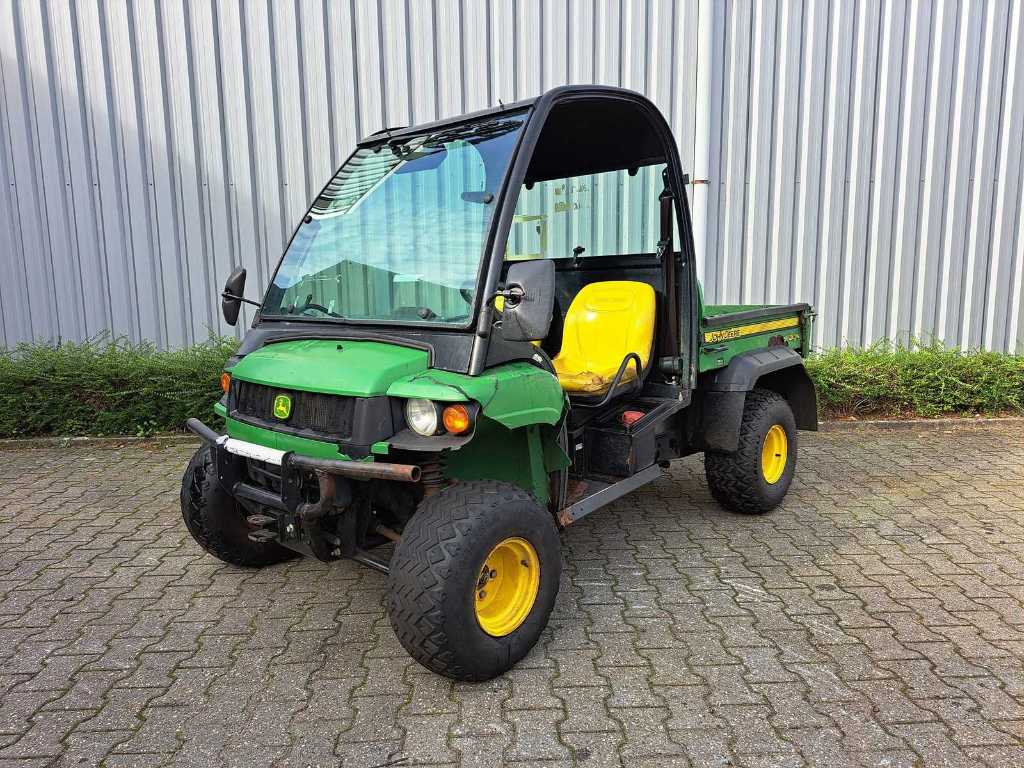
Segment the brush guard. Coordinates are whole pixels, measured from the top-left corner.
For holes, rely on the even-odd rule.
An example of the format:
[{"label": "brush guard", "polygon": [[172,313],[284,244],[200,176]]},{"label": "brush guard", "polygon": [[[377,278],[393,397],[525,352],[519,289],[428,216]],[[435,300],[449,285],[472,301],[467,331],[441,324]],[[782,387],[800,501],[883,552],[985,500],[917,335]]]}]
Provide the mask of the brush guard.
[{"label": "brush guard", "polygon": [[[246,520],[255,527],[249,537],[257,541],[275,541],[289,548],[328,562],[347,557],[386,573],[388,566],[359,548],[360,522],[369,516],[368,505],[353,498],[352,483],[356,481],[383,480],[418,483],[422,474],[420,466],[389,463],[320,459],[282,451],[220,435],[197,419],[191,418],[186,423],[187,428],[211,446],[219,482],[225,491],[253,512]],[[247,458],[280,466],[280,493],[247,482],[249,476]],[[314,502],[303,498],[303,478],[312,475],[316,478],[319,494]],[[323,526],[328,515],[339,515],[338,531],[334,532]]]}]

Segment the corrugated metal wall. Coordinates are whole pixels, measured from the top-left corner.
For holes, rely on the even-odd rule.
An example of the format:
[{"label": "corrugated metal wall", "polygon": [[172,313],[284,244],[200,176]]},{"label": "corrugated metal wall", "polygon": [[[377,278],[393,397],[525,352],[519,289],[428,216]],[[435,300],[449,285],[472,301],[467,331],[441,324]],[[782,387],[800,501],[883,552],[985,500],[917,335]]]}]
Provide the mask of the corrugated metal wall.
[{"label": "corrugated metal wall", "polygon": [[777,301],[811,296],[820,313],[818,343],[864,345],[881,337],[937,337],[962,346],[1014,350],[1020,347],[1024,253],[1024,207],[1022,203],[1022,129],[1024,125],[1024,46],[1021,33],[1024,4],[1007,0],[947,2],[889,2],[791,2],[714,5],[711,99],[709,217],[705,271],[709,294],[730,300]]},{"label": "corrugated metal wall", "polygon": [[601,82],[645,91],[664,111],[677,135],[685,169],[710,182],[692,188],[700,265],[709,302],[812,300],[821,309],[819,343],[864,344],[878,338],[937,335],[950,343],[1014,350],[1023,334],[1024,217],[1021,146],[1024,135],[1024,2],[1013,0],[946,2],[867,1],[687,2],[683,0],[266,0],[16,0],[0,3],[0,341],[87,337],[105,330],[174,347],[228,329],[219,318],[217,292],[232,264],[250,269],[250,296],[261,292],[296,220],[357,139],[383,126],[423,121],[523,98],[562,83]]}]

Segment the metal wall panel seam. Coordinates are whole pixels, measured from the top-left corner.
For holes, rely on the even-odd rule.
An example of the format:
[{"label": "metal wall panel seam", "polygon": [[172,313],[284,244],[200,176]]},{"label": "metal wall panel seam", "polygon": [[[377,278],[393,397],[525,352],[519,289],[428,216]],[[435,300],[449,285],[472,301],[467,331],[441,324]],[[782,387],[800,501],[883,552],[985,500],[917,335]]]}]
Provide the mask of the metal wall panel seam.
[{"label": "metal wall panel seam", "polygon": [[[991,110],[991,90],[989,82],[993,75],[996,29],[996,8],[991,4],[987,9],[981,57],[981,67],[978,80],[979,102],[975,116],[974,153],[972,172],[972,202],[968,225],[968,233],[965,252],[964,281],[959,332],[959,344],[962,351],[966,351],[971,345],[971,321],[976,315],[972,306],[974,291],[976,264],[979,258],[979,242],[983,236],[981,229],[984,225],[984,219],[992,215],[991,199],[986,200],[990,186],[990,177],[986,172],[986,158],[991,132],[984,129]],[[984,319],[986,315],[983,306],[977,315]],[[1003,30],[1004,42],[1006,30],[1004,25]],[[983,129],[978,130],[979,123]]]},{"label": "metal wall panel seam", "polygon": [[[869,174],[861,174],[862,155],[867,154],[869,166],[873,150],[872,142],[868,142],[866,148],[854,130],[865,125],[873,126],[874,119],[864,120],[866,82],[863,73],[856,68],[868,59],[868,36],[870,29],[867,17],[869,4],[861,3],[856,6],[858,12],[855,16],[855,44],[852,55],[850,71],[852,95],[847,114],[847,164],[844,176],[844,204],[842,208],[843,222],[839,256],[841,265],[840,274],[837,346],[847,346],[852,343],[851,313],[853,309],[853,270],[858,242],[862,234],[859,207],[865,183],[870,184]],[[872,98],[869,103],[873,109],[876,100]],[[874,94],[874,82],[869,86]]]},{"label": "metal wall panel seam", "polygon": [[[932,18],[932,25],[929,43],[929,62],[930,72],[927,93],[928,104],[927,115],[927,134],[925,156],[922,177],[926,179],[934,178],[937,174],[937,165],[939,161],[939,132],[941,128],[939,106],[939,85],[942,80],[943,68],[942,45],[944,38],[944,15],[941,8]],[[928,286],[928,263],[940,263],[939,259],[930,260],[929,237],[934,217],[933,202],[937,194],[943,194],[945,190],[926,186],[922,193],[923,201],[919,219],[919,234],[917,239],[918,247],[915,251],[915,288],[912,335],[916,340],[924,340],[926,294]],[[944,166],[942,176],[946,177]]]},{"label": "metal wall panel seam", "polygon": [[[800,139],[795,182],[799,190],[794,195],[792,214],[796,224],[792,250],[794,261],[791,279],[790,296],[804,296],[804,264],[806,260],[805,250],[810,251],[811,237],[808,229],[812,223],[816,224],[818,218],[810,216],[811,174],[812,131],[815,125],[811,99],[815,97],[815,90],[807,84],[817,73],[817,68],[812,65],[814,61],[816,20],[823,5],[819,3],[810,3],[801,17],[800,42],[800,55],[797,75],[799,84],[797,120],[797,134]],[[819,137],[822,132],[824,109],[817,123]],[[816,281],[812,274],[811,289]],[[828,14],[826,12],[826,40]],[[815,228],[814,243],[818,233]]]},{"label": "metal wall panel seam", "polygon": [[[1006,339],[1004,347],[1007,351],[1024,352],[1024,342],[1019,335],[1022,298],[1022,281],[1024,277],[1024,154],[1019,151],[1024,128],[1024,77],[1022,73],[1022,45],[1022,27],[1024,23],[1024,3],[1016,3],[1014,7],[1008,50],[1011,56],[1012,66],[1008,68],[1010,82],[1009,97],[1014,100],[1012,114],[1017,121],[1017,130],[1013,136],[1016,140],[1011,143],[1011,134],[1008,130],[1003,133],[1006,149],[1003,156],[1007,164],[1000,171],[1000,179],[1008,179],[1007,167],[1011,156],[1010,148],[1017,148],[1017,189],[1015,197],[1017,215],[1016,220],[1017,238],[1013,238],[1014,218],[1008,206],[997,220],[1001,223],[1008,220],[1010,224],[1006,233],[992,239],[997,243],[1009,242],[1010,280],[1006,324]],[[1006,181],[1001,189],[1012,195]]]},{"label": "metal wall panel seam", "polygon": [[714,44],[713,29],[712,0],[698,0],[695,103],[693,108],[694,124],[694,162],[692,178],[696,182],[691,188],[692,217],[697,277],[703,282],[707,273],[707,263],[713,255],[709,246],[708,219],[710,214],[709,197],[712,183],[709,177],[712,169],[710,151],[712,120],[713,111],[711,107],[711,63]]},{"label": "metal wall panel seam", "polygon": [[839,149],[837,143],[837,116],[840,106],[840,57],[841,27],[835,13],[829,12],[829,42],[826,59],[826,69],[828,73],[823,118],[824,149],[820,170],[823,191],[819,211],[821,211],[816,262],[816,289],[813,296],[813,301],[819,316],[817,326],[821,335],[819,342],[822,346],[829,346],[836,341],[835,329],[826,323],[832,307],[826,299],[830,275],[829,270],[834,233],[833,221],[837,207],[834,181],[835,177],[834,160],[838,155]]},{"label": "metal wall panel seam", "polygon": [[[951,125],[953,133],[952,147],[949,160],[949,171],[952,179],[961,180],[965,175],[960,169],[963,144],[960,134],[966,119],[964,107],[967,85],[967,65],[965,61],[968,55],[969,14],[966,4],[961,6],[961,16],[958,21],[958,40],[955,63],[955,79]],[[937,330],[940,336],[946,335],[949,310],[952,303],[952,263],[956,245],[954,238],[957,231],[956,206],[957,193],[962,185],[954,184],[946,197],[944,224],[944,233],[940,255],[939,292],[937,296]]]},{"label": "metal wall panel seam", "polygon": [[[999,305],[1001,266],[1001,245],[1005,220],[1007,193],[1014,195],[1010,188],[1012,155],[1020,156],[1020,141],[1013,145],[1008,142],[1013,134],[1014,105],[1019,51],[1011,47],[1021,42],[1013,37],[1019,33],[1019,14],[1008,19],[1001,19],[1003,26],[1000,43],[1002,52],[998,115],[994,140],[993,185],[988,226],[988,235],[985,240],[986,271],[984,285],[984,310],[981,314],[982,320],[980,346],[992,348],[998,344],[995,335],[998,327],[1003,334],[1006,328],[1005,316],[1002,323],[997,322],[997,310],[1009,308]],[[1001,347],[1009,349],[1012,339],[1004,337]]]},{"label": "metal wall panel seam", "polygon": [[[767,249],[757,247],[766,243],[764,219],[761,208],[762,196],[759,192],[767,174],[761,174],[762,154],[767,150],[771,163],[772,143],[763,141],[764,129],[762,125],[766,111],[769,119],[768,131],[770,136],[771,124],[770,117],[772,113],[764,102],[765,51],[767,47],[763,44],[765,35],[767,4],[759,3],[752,8],[750,30],[750,52],[748,72],[742,87],[746,91],[748,116],[746,123],[748,130],[745,145],[744,168],[742,238],[739,249],[740,269],[740,302],[751,304],[754,300],[754,273],[755,259],[767,257]],[[732,87],[739,88],[741,84],[734,82]]]}]

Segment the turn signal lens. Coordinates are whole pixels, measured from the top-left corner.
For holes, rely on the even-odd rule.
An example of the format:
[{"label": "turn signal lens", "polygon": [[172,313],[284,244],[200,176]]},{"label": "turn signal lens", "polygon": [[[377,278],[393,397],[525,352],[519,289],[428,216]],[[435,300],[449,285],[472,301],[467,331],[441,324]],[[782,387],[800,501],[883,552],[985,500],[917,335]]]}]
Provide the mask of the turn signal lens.
[{"label": "turn signal lens", "polygon": [[467,432],[472,425],[472,419],[468,409],[465,405],[459,404],[447,406],[443,412],[443,423],[445,428],[449,433],[456,434],[461,434]]},{"label": "turn signal lens", "polygon": [[231,376],[228,372],[223,372],[220,377],[220,384],[224,392],[226,393],[229,391],[231,380]]}]

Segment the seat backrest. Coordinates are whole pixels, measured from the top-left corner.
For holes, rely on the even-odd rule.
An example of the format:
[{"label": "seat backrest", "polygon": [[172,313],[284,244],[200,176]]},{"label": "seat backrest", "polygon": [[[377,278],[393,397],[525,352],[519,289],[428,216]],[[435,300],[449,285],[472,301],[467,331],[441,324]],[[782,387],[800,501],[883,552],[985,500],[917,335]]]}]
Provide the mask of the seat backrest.
[{"label": "seat backrest", "polygon": [[567,369],[581,371],[616,371],[627,353],[634,352],[640,357],[645,370],[650,357],[655,327],[656,302],[654,289],[649,284],[631,281],[609,281],[591,283],[583,287],[573,300],[565,318],[560,357]]}]

